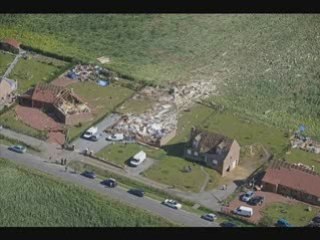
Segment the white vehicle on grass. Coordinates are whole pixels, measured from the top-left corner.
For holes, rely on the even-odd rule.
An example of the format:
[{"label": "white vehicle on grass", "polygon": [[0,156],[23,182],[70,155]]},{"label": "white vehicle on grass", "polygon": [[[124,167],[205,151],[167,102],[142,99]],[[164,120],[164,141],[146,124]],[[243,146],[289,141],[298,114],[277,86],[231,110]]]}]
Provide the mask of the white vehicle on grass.
[{"label": "white vehicle on grass", "polygon": [[146,153],[143,151],[141,151],[139,152],[133,156],[131,160],[130,159],[130,164],[131,166],[136,167],[138,166],[144,162],[146,158]]},{"label": "white vehicle on grass", "polygon": [[98,128],[96,127],[92,127],[90,128],[83,134],[83,138],[87,139],[91,139],[95,134],[96,136],[97,131],[98,133]]},{"label": "white vehicle on grass", "polygon": [[182,207],[182,205],[176,201],[171,199],[165,199],[162,203],[167,206],[175,209],[181,209]]}]

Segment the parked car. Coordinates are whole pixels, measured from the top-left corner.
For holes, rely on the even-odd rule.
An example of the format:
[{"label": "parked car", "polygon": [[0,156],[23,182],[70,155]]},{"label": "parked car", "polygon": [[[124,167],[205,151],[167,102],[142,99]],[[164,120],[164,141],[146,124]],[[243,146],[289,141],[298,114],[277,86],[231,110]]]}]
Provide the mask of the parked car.
[{"label": "parked car", "polygon": [[135,167],[139,166],[141,164],[145,161],[146,157],[146,153],[143,151],[141,151],[139,152],[133,156],[130,160],[130,166]]},{"label": "parked car", "polygon": [[216,215],[212,213],[207,213],[209,214],[202,215],[201,218],[202,218],[209,221],[214,222],[217,218],[217,216]]},{"label": "parked car", "polygon": [[9,150],[19,153],[24,153],[28,150],[27,149],[25,146],[19,145],[12,145],[14,146],[10,146],[9,149]]},{"label": "parked car", "polygon": [[262,196],[254,196],[254,197],[250,199],[247,203],[250,205],[257,206],[255,205],[262,204],[264,200],[264,197]]},{"label": "parked car", "polygon": [[167,206],[175,209],[181,209],[182,207],[182,205],[176,201],[171,199],[165,199],[162,203]]},{"label": "parked car", "polygon": [[314,223],[320,223],[320,215],[317,216],[312,219],[313,224]]},{"label": "parked car", "polygon": [[142,197],[144,196],[144,190],[140,189],[130,189],[128,192],[132,194],[137,196]]},{"label": "parked car", "polygon": [[91,137],[97,134],[98,130],[98,128],[96,127],[92,127],[90,128],[86,131],[85,132],[83,135],[83,138],[91,140],[89,139],[93,138]]},{"label": "parked car", "polygon": [[116,187],[118,185],[116,180],[112,178],[109,178],[101,182],[102,184],[112,188]]},{"label": "parked car", "polygon": [[113,141],[120,141],[124,140],[124,135],[120,133],[116,134],[111,134],[106,137],[106,140]]},{"label": "parked car", "polygon": [[237,227],[237,225],[231,222],[223,222],[219,225],[222,227]]},{"label": "parked car", "polygon": [[91,140],[96,142],[97,141],[100,139],[100,135],[98,134],[94,134],[96,135],[92,135],[90,139]]},{"label": "parked car", "polygon": [[283,219],[279,219],[275,225],[277,226],[275,227],[294,227],[290,224],[289,224],[287,220]]},{"label": "parked car", "polygon": [[239,207],[233,211],[233,213],[241,216],[247,217],[251,217],[253,214],[253,209],[249,207],[241,206]]},{"label": "parked car", "polygon": [[241,196],[241,200],[245,202],[247,202],[253,197],[254,197],[255,192],[253,191],[249,191],[247,192]]},{"label": "parked car", "polygon": [[92,171],[84,171],[81,175],[91,179],[95,179],[96,178],[96,174]]}]

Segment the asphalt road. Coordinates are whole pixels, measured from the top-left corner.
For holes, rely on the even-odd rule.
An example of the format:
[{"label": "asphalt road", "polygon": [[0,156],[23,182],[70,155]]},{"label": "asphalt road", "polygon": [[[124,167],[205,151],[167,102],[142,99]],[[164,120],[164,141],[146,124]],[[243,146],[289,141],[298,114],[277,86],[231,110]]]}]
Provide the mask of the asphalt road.
[{"label": "asphalt road", "polygon": [[75,150],[78,152],[82,152],[87,148],[95,153],[99,152],[101,150],[113,142],[107,141],[106,140],[107,135],[104,131],[104,130],[112,125],[118,120],[120,119],[120,116],[116,114],[112,114],[102,120],[101,122],[96,125],[98,128],[98,134],[100,134],[100,139],[96,142],[84,139],[81,137],[72,142],[75,146]]},{"label": "asphalt road", "polygon": [[3,158],[12,160],[12,161],[25,166],[36,169],[59,178],[63,180],[77,184],[95,191],[104,196],[109,197],[132,206],[146,210],[154,214],[167,219],[172,222],[189,227],[219,227],[218,223],[212,223],[202,219],[198,215],[182,210],[178,210],[172,209],[163,205],[158,201],[147,197],[141,198],[131,195],[123,188],[119,187],[112,189],[106,187],[100,184],[96,178],[95,180],[89,179],[77,174],[66,172],[63,166],[45,162],[46,160],[28,153],[22,154],[9,151],[6,146],[0,144],[0,157]]}]

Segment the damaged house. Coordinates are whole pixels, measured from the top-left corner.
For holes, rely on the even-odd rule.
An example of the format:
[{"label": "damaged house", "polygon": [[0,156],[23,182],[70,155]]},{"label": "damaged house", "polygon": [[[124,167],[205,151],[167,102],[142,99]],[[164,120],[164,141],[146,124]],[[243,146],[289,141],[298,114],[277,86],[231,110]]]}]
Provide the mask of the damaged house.
[{"label": "damaged house", "polygon": [[55,116],[56,120],[64,124],[69,125],[74,125],[79,123],[88,121],[92,120],[92,116],[90,108],[76,95],[73,93],[72,89],[62,87],[44,83],[38,83],[34,89],[30,89],[24,94],[19,97],[19,101],[20,105],[30,106],[30,107],[43,109],[44,111],[49,112]]},{"label": "damaged house", "polygon": [[277,193],[285,196],[289,196],[295,199],[308,203],[316,205],[320,205],[320,176],[314,171],[303,166],[293,164],[283,161],[273,161],[267,170],[262,180],[262,190]]},{"label": "damaged house", "polygon": [[235,140],[219,134],[210,132],[195,128],[192,127],[189,141],[186,145],[184,152],[184,156],[186,159],[201,163],[207,166],[216,170],[223,176],[228,172],[232,171],[239,163],[240,147],[237,141]]}]

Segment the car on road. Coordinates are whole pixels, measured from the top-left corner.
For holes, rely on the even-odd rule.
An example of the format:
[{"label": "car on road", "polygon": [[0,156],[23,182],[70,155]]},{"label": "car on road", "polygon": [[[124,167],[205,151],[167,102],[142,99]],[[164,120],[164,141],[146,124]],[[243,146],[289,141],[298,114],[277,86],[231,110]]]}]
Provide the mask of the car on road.
[{"label": "car on road", "polygon": [[81,175],[91,179],[95,179],[96,178],[96,174],[92,171],[84,171]]},{"label": "car on road", "polygon": [[255,192],[253,191],[249,191],[247,192],[241,196],[241,200],[245,202],[247,202],[252,198],[254,197]]},{"label": "car on road", "polygon": [[216,215],[212,213],[207,213],[209,214],[202,215],[201,218],[209,221],[214,222],[217,218],[217,216]]},{"label": "car on road", "polygon": [[118,185],[116,180],[113,178],[109,178],[101,182],[101,184],[105,185],[112,188],[116,187]]},{"label": "car on road", "polygon": [[176,201],[171,199],[165,199],[162,203],[167,206],[175,209],[181,209],[182,207],[182,205]]},{"label": "car on road", "polygon": [[275,227],[294,227],[290,224],[289,224],[287,220],[283,219],[279,219],[275,225],[277,226]]},{"label": "car on road", "polygon": [[247,203],[250,205],[257,206],[255,205],[262,204],[264,201],[264,197],[262,196],[254,196],[254,197],[250,199]]},{"label": "car on road", "polygon": [[237,227],[237,225],[231,222],[223,222],[219,225],[222,227]]},{"label": "car on road", "polygon": [[135,195],[139,197],[143,197],[145,192],[143,191],[145,190],[139,189],[131,189],[127,192],[134,195]]},{"label": "car on road", "polygon": [[124,140],[124,135],[120,133],[116,133],[118,134],[111,134],[107,135],[106,140],[111,141],[120,141]]},{"label": "car on road", "polygon": [[97,134],[98,130],[98,128],[96,127],[92,127],[85,131],[84,135],[83,133],[83,138],[91,140],[89,139],[93,138],[91,137]]},{"label": "car on road", "polygon": [[96,135],[92,135],[90,139],[90,140],[95,142],[99,140],[100,139],[100,135],[98,134],[94,134]]},{"label": "car on road", "polygon": [[25,146],[19,145],[12,145],[14,146],[10,146],[9,149],[9,150],[19,153],[24,153],[28,150],[27,149]]}]

